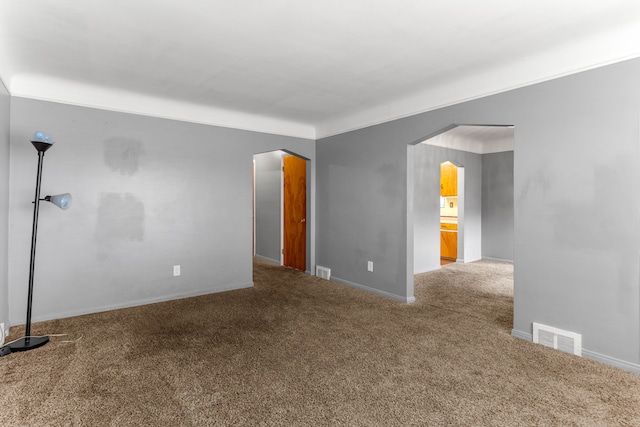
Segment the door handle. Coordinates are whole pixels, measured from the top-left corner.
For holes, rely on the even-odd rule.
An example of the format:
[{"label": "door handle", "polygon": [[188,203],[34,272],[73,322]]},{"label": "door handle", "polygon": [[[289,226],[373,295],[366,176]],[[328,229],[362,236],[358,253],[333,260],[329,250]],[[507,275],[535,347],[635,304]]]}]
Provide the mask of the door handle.
[{"label": "door handle", "polygon": [[306,222],[306,219],[303,219],[299,222],[304,223]]}]

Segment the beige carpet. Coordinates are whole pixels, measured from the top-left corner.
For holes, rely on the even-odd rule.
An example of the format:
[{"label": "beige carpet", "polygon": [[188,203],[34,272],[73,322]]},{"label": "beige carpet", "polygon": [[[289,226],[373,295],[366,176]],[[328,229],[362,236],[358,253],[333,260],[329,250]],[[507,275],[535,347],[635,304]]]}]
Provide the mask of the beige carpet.
[{"label": "beige carpet", "polygon": [[[67,333],[41,348],[0,358],[0,426],[128,426],[299,425],[400,426],[414,425],[507,426],[549,425],[572,426],[640,425],[640,377],[611,367],[512,338],[512,266],[494,263],[453,264],[416,277],[416,304],[406,305],[256,260],[254,288],[36,324],[33,333]],[[12,339],[22,336],[19,328],[12,328]]]}]

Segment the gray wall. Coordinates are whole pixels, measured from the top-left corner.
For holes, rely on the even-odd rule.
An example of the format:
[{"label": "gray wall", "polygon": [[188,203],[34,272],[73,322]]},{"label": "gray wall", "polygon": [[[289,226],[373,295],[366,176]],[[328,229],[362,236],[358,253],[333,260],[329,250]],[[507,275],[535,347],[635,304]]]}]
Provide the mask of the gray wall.
[{"label": "gray wall", "polygon": [[[406,232],[406,151],[402,151],[402,145],[393,143],[395,128],[392,123],[388,133],[386,126],[376,126],[317,141],[316,198],[317,230],[316,245],[316,264],[331,268],[332,279],[353,286],[360,287],[394,298],[403,299],[406,295],[405,287],[407,256],[405,240]],[[374,272],[367,272],[367,261],[374,262]]]},{"label": "gray wall", "polygon": [[[4,85],[0,81],[0,322],[5,323],[7,330],[9,325],[8,278],[8,263],[9,201],[10,166],[9,143],[10,97]],[[26,300],[24,304],[26,308]]]},{"label": "gray wall", "polygon": [[440,210],[439,206],[440,186],[440,164],[449,161],[464,169],[464,173],[460,173],[459,190],[464,190],[459,195],[459,204],[464,204],[464,214],[459,217],[458,259],[465,262],[475,261],[481,258],[481,246],[482,232],[481,225],[482,187],[482,156],[478,154],[423,144],[419,144],[415,146],[414,165],[414,270],[416,274],[440,268]]},{"label": "gray wall", "polygon": [[513,151],[486,154],[482,155],[482,257],[485,258],[513,262],[514,198],[514,180],[513,176],[514,158]]},{"label": "gray wall", "polygon": [[[582,73],[319,140],[317,144],[317,264],[333,268],[333,274],[345,282],[410,301],[413,296],[413,160],[416,143],[452,124],[510,124],[516,127],[514,162],[514,250],[515,274],[514,335],[524,338],[531,338],[532,321],[583,334],[584,355],[640,372],[640,215],[640,194],[637,190],[640,183],[639,86],[640,60],[632,60]],[[366,260],[373,260],[378,268],[373,273],[366,273]]]},{"label": "gray wall", "polygon": [[[33,196],[37,157],[29,139],[35,130],[43,130],[54,136],[57,144],[45,154],[42,194],[73,193],[75,203],[67,212],[47,203],[41,205],[35,280],[33,320],[49,319],[252,285],[252,172],[252,160],[255,153],[287,148],[313,160],[315,156],[315,141],[118,113],[13,97],[11,107],[11,179],[9,251],[9,305],[11,323],[24,323]],[[172,277],[173,264],[182,265],[182,276]]]},{"label": "gray wall", "polygon": [[279,264],[281,256],[281,226],[282,188],[282,152],[263,153],[254,156],[255,166],[255,234],[256,244],[255,248],[256,256],[270,260]]}]

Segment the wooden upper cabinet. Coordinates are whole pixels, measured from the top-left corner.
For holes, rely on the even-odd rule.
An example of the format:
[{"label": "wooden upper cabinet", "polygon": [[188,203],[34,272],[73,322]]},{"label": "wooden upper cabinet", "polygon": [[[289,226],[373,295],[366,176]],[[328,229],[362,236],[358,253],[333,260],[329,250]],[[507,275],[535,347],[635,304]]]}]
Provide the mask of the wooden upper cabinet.
[{"label": "wooden upper cabinet", "polygon": [[457,167],[453,164],[449,162],[445,162],[440,165],[441,196],[457,196],[458,182],[458,178]]}]

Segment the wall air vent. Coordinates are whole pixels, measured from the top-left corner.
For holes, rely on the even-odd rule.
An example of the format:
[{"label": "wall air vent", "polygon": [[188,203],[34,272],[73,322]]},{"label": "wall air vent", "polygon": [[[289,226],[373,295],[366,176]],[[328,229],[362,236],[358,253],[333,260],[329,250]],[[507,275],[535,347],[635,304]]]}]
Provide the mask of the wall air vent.
[{"label": "wall air vent", "polygon": [[316,276],[317,276],[323,279],[330,280],[331,273],[331,269],[326,267],[316,266]]},{"label": "wall air vent", "polygon": [[582,335],[574,332],[567,331],[533,322],[533,342],[539,344],[572,354],[579,356],[581,356],[582,348]]}]

